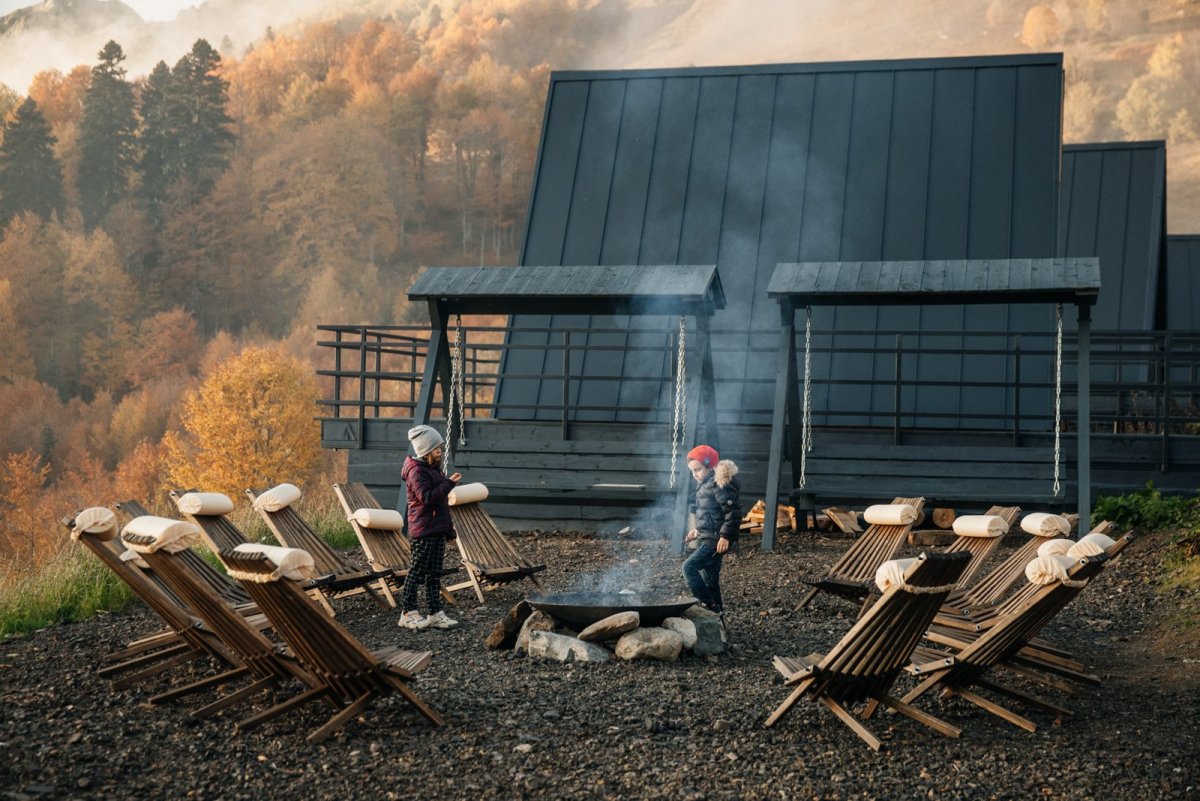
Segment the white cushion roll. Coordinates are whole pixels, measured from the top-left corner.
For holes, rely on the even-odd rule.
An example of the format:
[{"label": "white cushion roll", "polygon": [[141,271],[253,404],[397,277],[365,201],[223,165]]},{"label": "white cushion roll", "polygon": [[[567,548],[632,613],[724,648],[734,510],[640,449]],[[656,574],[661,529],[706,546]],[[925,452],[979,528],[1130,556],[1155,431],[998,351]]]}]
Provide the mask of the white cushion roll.
[{"label": "white cushion roll", "polygon": [[289,506],[301,498],[302,494],[301,490],[293,484],[283,483],[261,493],[253,502],[253,507],[257,510],[271,512],[276,512]]},{"label": "white cushion roll", "polygon": [[454,506],[480,502],[484,500],[488,497],[488,490],[485,484],[479,483],[473,483],[455,487],[449,494],[449,505]]},{"label": "white cushion roll", "polygon": [[189,492],[177,499],[176,503],[180,512],[184,514],[211,516],[227,514],[233,511],[234,505],[231,499],[222,493],[202,492]]},{"label": "white cushion roll", "polygon": [[920,517],[917,511],[913,506],[906,504],[879,504],[868,507],[863,513],[864,520],[869,524],[876,525],[908,525],[913,523]]},{"label": "white cushion roll", "polygon": [[1113,539],[1102,533],[1090,533],[1074,543],[1066,554],[1075,559],[1100,555],[1116,543]]},{"label": "white cushion roll", "polygon": [[399,511],[374,508],[359,508],[347,519],[363,527],[383,530],[396,531],[402,530],[404,525],[404,517]]},{"label": "white cushion roll", "polygon": [[1032,583],[1038,585],[1046,585],[1059,580],[1065,580],[1069,578],[1069,569],[1078,561],[1065,556],[1051,555],[1036,558],[1028,563],[1025,572],[1027,579]]},{"label": "white cushion roll", "polygon": [[967,515],[956,518],[953,523],[953,530],[957,535],[965,537],[979,537],[992,538],[1001,536],[1007,533],[1010,525],[1002,517],[995,515]]},{"label": "white cushion roll", "polygon": [[919,559],[913,558],[907,558],[887,561],[880,565],[875,574],[875,584],[882,594],[893,588],[904,584],[904,576]]},{"label": "white cushion roll", "polygon": [[1037,556],[1063,556],[1068,554],[1070,550],[1075,544],[1072,540],[1061,538],[1057,538],[1044,541],[1037,550]]},{"label": "white cushion roll", "polygon": [[156,541],[148,545],[141,545],[126,543],[130,549],[140,553],[153,553],[159,550],[165,550],[170,553],[176,553],[190,547],[200,536],[200,530],[192,523],[167,518],[147,515],[135,518],[126,525],[122,533],[152,537]]},{"label": "white cushion roll", "polygon": [[71,532],[71,538],[77,540],[85,533],[102,541],[110,541],[115,538],[118,528],[116,516],[111,510],[105,507],[90,507],[81,511],[75,518]]},{"label": "white cushion roll", "polygon": [[1060,515],[1039,512],[1026,515],[1021,522],[1022,529],[1031,535],[1047,537],[1061,537],[1069,535],[1071,528],[1070,523]]},{"label": "white cushion roll", "polygon": [[300,549],[289,548],[253,543],[242,543],[234,548],[234,553],[261,553],[275,565],[274,575],[296,581],[317,577],[314,558],[308,552]]}]

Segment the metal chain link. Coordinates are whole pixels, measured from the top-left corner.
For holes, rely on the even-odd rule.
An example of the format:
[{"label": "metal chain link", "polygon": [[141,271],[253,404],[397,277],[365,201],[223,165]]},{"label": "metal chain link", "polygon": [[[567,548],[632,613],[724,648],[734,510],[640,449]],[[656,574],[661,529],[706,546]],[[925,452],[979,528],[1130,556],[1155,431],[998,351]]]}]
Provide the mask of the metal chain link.
[{"label": "metal chain link", "polygon": [[451,354],[451,368],[443,465],[444,472],[448,472],[452,463],[452,442],[456,419],[458,424],[458,446],[466,445],[464,411],[464,377],[463,362],[465,346],[461,315],[456,317],[456,333],[454,345]]},{"label": "metal chain link", "polygon": [[1061,437],[1062,381],[1063,353],[1063,307],[1061,303],[1056,305],[1056,353],[1055,376],[1055,421],[1053,493],[1056,497],[1060,492]]},{"label": "metal chain link", "polygon": [[687,410],[686,405],[685,383],[686,361],[686,331],[685,318],[680,315],[676,368],[674,407],[672,426],[672,446],[669,479],[669,488],[674,489],[676,485],[678,451],[681,437],[686,425]]},{"label": "metal chain link", "polygon": [[812,310],[810,305],[806,310],[804,364],[804,378],[803,391],[801,453],[799,488],[803,489],[806,484],[807,453],[812,450],[811,366]]}]

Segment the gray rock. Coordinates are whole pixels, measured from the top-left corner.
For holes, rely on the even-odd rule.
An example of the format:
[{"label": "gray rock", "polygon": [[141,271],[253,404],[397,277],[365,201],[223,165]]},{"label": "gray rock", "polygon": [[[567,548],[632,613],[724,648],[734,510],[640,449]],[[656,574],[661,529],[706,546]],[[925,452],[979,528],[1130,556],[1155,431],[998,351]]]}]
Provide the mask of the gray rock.
[{"label": "gray rock", "polygon": [[640,624],[640,615],[636,610],[617,613],[592,624],[579,633],[578,638],[586,642],[602,642],[616,639],[621,635],[637,628]]},{"label": "gray rock", "polygon": [[541,611],[533,611],[525,621],[522,626],[513,650],[518,653],[527,652],[530,635],[534,631],[553,632],[557,624],[553,618]]},{"label": "gray rock", "polygon": [[707,614],[692,618],[690,622],[694,624],[696,631],[696,641],[692,649],[693,653],[698,656],[707,656],[724,653],[725,649],[725,642],[724,629],[719,616],[706,610],[702,610]]},{"label": "gray rock", "polygon": [[585,662],[606,662],[611,660],[611,654],[602,647],[571,637],[546,631],[531,631],[528,638],[527,649],[529,656],[546,658],[562,662],[570,660]]},{"label": "gray rock", "polygon": [[678,633],[661,628],[638,628],[621,636],[616,645],[616,654],[619,658],[627,660],[640,659],[651,659],[661,661],[676,661],[683,646],[683,639]]},{"label": "gray rock", "polygon": [[694,622],[685,618],[677,617],[668,617],[662,621],[662,628],[678,633],[681,637],[683,641],[683,648],[689,650],[693,649],[697,642],[697,629]]}]

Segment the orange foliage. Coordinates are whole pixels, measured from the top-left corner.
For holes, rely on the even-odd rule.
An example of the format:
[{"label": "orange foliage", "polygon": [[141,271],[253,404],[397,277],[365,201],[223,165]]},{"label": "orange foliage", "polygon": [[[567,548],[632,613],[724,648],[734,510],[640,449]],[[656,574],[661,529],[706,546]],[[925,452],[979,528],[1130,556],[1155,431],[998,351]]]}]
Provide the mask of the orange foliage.
[{"label": "orange foliage", "polygon": [[50,471],[49,465],[44,463],[39,455],[31,451],[8,453],[0,463],[0,551],[10,558],[34,560],[38,553],[37,532],[51,521],[42,517],[39,498]]},{"label": "orange foliage", "polygon": [[236,495],[248,487],[288,481],[302,484],[318,464],[320,455],[319,429],[313,419],[317,394],[311,367],[274,349],[251,346],[217,368],[184,402],[181,431],[170,431],[164,439],[168,463],[168,477],[177,487],[194,487]]}]

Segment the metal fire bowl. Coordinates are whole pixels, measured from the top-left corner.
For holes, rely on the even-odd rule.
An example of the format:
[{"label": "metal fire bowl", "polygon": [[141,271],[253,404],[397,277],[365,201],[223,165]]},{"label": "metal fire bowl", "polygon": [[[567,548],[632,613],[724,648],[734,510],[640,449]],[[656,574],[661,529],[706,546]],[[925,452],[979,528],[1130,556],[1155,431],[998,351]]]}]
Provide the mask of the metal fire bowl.
[{"label": "metal fire bowl", "polygon": [[638,611],[642,626],[657,626],[667,617],[677,616],[698,601],[694,598],[686,596],[666,597],[631,594],[578,592],[527,597],[527,602],[533,607],[567,624],[581,629],[616,613],[628,611]]}]

